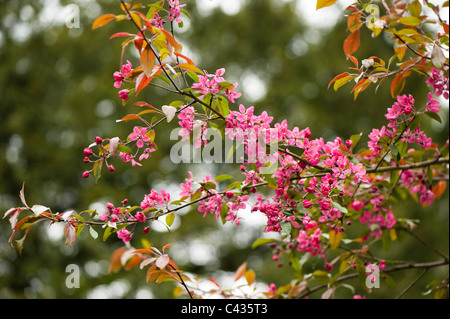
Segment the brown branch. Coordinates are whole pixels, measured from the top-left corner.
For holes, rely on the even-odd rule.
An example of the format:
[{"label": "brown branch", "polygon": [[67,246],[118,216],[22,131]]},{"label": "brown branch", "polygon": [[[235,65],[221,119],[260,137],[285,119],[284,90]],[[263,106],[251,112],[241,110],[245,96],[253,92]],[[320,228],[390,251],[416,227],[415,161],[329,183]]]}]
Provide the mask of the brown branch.
[{"label": "brown branch", "polygon": [[[427,269],[446,265],[450,264],[448,260],[444,260],[442,261],[431,262],[423,263],[407,263],[390,267],[385,269],[382,273],[388,273],[408,269]],[[328,284],[322,284],[309,289],[304,293],[298,296],[297,298],[304,298],[310,294],[320,290],[328,287]],[[353,273],[341,277],[335,280],[335,283],[341,282],[347,280],[358,277],[360,275],[357,273]]]}]

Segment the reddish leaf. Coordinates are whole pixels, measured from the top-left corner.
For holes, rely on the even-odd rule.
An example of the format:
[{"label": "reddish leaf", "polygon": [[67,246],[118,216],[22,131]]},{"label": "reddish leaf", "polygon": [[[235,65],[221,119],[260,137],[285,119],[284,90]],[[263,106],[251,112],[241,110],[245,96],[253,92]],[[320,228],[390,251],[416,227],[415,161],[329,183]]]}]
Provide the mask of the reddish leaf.
[{"label": "reddish leaf", "polygon": [[136,35],[125,32],[120,32],[116,33],[109,37],[111,38],[108,39],[113,39],[113,38],[125,36],[134,36]]},{"label": "reddish leaf", "polygon": [[8,243],[14,248],[13,244],[12,246],[12,242],[14,238],[14,237],[17,232],[22,226],[26,221],[32,217],[34,216],[32,215],[28,216],[27,216],[17,223],[16,222],[15,227],[8,241]]},{"label": "reddish leaf", "polygon": [[342,73],[338,75],[331,80],[328,85],[328,88],[336,81],[344,77],[349,75],[349,73],[347,72],[343,73]]},{"label": "reddish leaf", "polygon": [[142,73],[137,77],[136,82],[136,87],[135,92],[136,90],[136,95],[144,88],[150,83],[153,78],[154,77],[148,77],[144,74],[146,73]]},{"label": "reddish leaf", "polygon": [[355,30],[357,31],[351,33],[346,39],[344,42],[344,47],[343,45],[344,53],[347,55],[351,55],[358,50],[358,49],[360,45],[360,34],[359,30]]},{"label": "reddish leaf", "polygon": [[66,244],[70,245],[68,246],[73,246],[74,243],[76,239],[76,231],[74,227],[71,223],[66,223],[65,227],[64,228],[64,233],[66,240]]},{"label": "reddish leaf", "polygon": [[97,18],[94,22],[92,26],[92,30],[93,30],[102,26],[103,26],[112,20],[116,18],[116,16],[112,14],[105,14]]},{"label": "reddish leaf", "polygon": [[174,243],[169,243],[171,244],[168,244],[164,246],[163,246],[162,250],[163,248],[163,252],[168,248],[172,246],[173,244]]},{"label": "reddish leaf", "polygon": [[141,107],[145,106],[153,109],[157,109],[155,107],[144,101],[137,101],[139,102],[135,102],[134,105]]},{"label": "reddish leaf", "polygon": [[234,281],[235,281],[239,280],[243,275],[244,277],[245,271],[246,273],[247,262],[245,262],[239,266],[235,274]]}]

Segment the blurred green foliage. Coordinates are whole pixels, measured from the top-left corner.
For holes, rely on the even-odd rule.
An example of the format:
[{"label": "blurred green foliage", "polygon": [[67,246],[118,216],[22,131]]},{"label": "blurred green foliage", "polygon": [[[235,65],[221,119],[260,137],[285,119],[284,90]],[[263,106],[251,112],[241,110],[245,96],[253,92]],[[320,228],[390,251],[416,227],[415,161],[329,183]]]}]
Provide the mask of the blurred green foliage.
[{"label": "blurred green foliage", "polygon": [[[239,175],[235,167],[198,164],[173,165],[167,157],[173,142],[166,138],[177,122],[158,127],[156,141],[159,149],[141,169],[115,162],[115,173],[104,172],[99,184],[80,178],[85,168],[82,151],[98,135],[103,137],[128,136],[133,124],[114,121],[139,109],[131,103],[142,99],[157,107],[172,101],[167,94],[150,87],[123,107],[114,87],[112,73],[119,69],[121,50],[119,39],[108,40],[109,36],[118,31],[135,32],[127,22],[111,23],[100,29],[92,31],[91,24],[97,16],[106,13],[117,13],[119,1],[0,1],[0,212],[20,204],[18,194],[24,181],[28,203],[50,206],[54,212],[102,207],[108,201],[118,204],[124,197],[137,205],[151,188],[177,191],[176,186],[188,176],[188,170],[193,170],[200,179],[208,173]],[[342,43],[346,36],[344,21],[332,29],[324,31],[303,21],[296,12],[296,1],[242,1],[242,6],[236,14],[226,15],[218,6],[206,12],[197,6],[201,1],[189,1],[187,8],[191,16],[190,23],[184,16],[185,28],[178,31],[178,39],[198,61],[197,66],[211,73],[225,66],[227,81],[238,81],[244,94],[237,102],[247,106],[255,105],[256,114],[265,110],[279,120],[287,118],[291,126],[310,127],[314,137],[329,139],[339,136],[345,138],[360,132],[365,136],[374,128],[385,124],[384,112],[392,103],[387,82],[375,93],[372,88],[361,94],[355,102],[347,87],[335,92],[327,87],[329,81],[350,66],[342,51]],[[171,298],[173,285],[168,284],[158,285],[145,283],[145,272],[137,268],[129,272],[107,273],[110,255],[123,244],[111,236],[105,244],[99,239],[94,241],[85,230],[72,248],[65,246],[62,231],[56,226],[40,225],[30,233],[21,256],[7,244],[11,231],[6,219],[0,222],[0,298],[85,298],[89,297],[132,298],[148,297]],[[250,248],[252,242],[260,236],[263,228],[220,227],[213,217],[204,218],[195,210],[178,217],[179,227],[169,232],[152,230],[146,238],[157,247],[170,242],[179,243],[173,247],[173,258],[185,271],[208,276],[220,276],[233,271],[246,259],[261,282],[283,284],[291,280],[292,270],[285,264],[280,272],[277,263],[271,260],[271,251],[266,247]],[[428,242],[448,255],[448,198],[424,209],[411,202],[398,203],[395,208],[398,215],[423,220],[418,232]],[[435,260],[437,256],[406,235],[402,242],[395,241],[385,257],[418,262]],[[383,38],[371,39],[369,34],[363,34],[362,46],[356,55],[361,59],[373,55],[388,59],[393,53],[388,40]],[[65,285],[67,264],[78,264],[81,268],[81,288],[68,290]],[[413,93],[419,104],[425,100],[424,78],[416,76],[410,78],[404,93]],[[443,110],[444,125],[428,125],[436,142],[444,142],[448,128],[448,107]],[[79,28],[68,28],[66,8],[73,3],[79,8]],[[430,271],[417,285],[422,288],[435,277],[448,278],[448,268]],[[411,270],[393,275],[398,286],[405,286],[417,275]],[[374,292],[375,296],[386,298],[393,297],[387,288]],[[419,297],[422,290],[416,288],[408,296]],[[127,56],[135,66],[139,60],[128,52]],[[133,243],[139,249],[138,235]],[[352,295],[343,291],[343,298]]]}]

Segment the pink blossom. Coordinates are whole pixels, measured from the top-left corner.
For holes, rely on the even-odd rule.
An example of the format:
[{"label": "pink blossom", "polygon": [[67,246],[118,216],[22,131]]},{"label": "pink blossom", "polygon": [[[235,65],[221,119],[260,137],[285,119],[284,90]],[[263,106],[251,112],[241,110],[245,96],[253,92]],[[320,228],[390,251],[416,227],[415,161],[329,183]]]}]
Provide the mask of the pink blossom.
[{"label": "pink blossom", "polygon": [[194,126],[193,123],[194,119],[195,111],[193,107],[185,107],[178,115],[178,119],[182,120],[178,122],[181,127],[181,129],[179,132],[179,136],[180,136],[184,137],[182,139],[183,141],[189,138],[189,136],[192,131]]},{"label": "pink blossom", "polygon": [[126,101],[128,98],[129,91],[128,89],[124,89],[118,92],[120,98],[124,101]]},{"label": "pink blossom", "polygon": [[146,137],[147,131],[147,130],[148,129],[135,126],[133,129],[133,133],[132,133],[127,137],[132,141],[137,141],[136,144],[136,145],[138,148],[142,148],[144,145],[144,143],[149,143],[150,141],[150,139],[147,135]]},{"label": "pink blossom", "polygon": [[120,158],[123,158],[123,161],[126,162],[131,162],[132,166],[142,166],[142,164],[141,164],[135,160],[133,155],[126,153],[120,152],[119,155]]},{"label": "pink blossom", "polygon": [[120,88],[125,77],[130,73],[132,69],[132,65],[130,61],[127,60],[127,63],[123,65],[122,64],[122,68],[121,72],[116,71],[113,75],[115,81],[114,86],[116,88]]},{"label": "pink blossom", "polygon": [[139,212],[135,214],[135,217],[138,222],[144,222],[146,221],[146,217],[145,216],[142,212]]},{"label": "pink blossom", "polygon": [[129,242],[132,238],[132,233],[125,228],[118,230],[117,232],[117,236],[118,238],[123,240],[123,242]]},{"label": "pink blossom", "polygon": [[431,112],[438,113],[440,108],[441,107],[439,102],[435,99],[433,97],[431,93],[428,93],[428,102],[426,105],[426,109]]},{"label": "pink blossom", "polygon": [[169,0],[170,11],[169,12],[170,14],[169,19],[170,21],[174,21],[174,19],[177,23],[181,23],[182,21],[179,17],[181,12],[180,8],[186,6],[186,4],[181,5],[179,4],[180,0]]},{"label": "pink blossom", "polygon": [[193,192],[192,191],[193,177],[192,172],[189,171],[189,178],[186,178],[186,183],[181,183],[180,186],[182,190],[179,195],[182,197],[187,196],[191,196]]},{"label": "pink blossom", "polygon": [[433,89],[434,94],[438,97],[442,95],[445,99],[449,99],[449,81],[447,77],[445,77],[445,76],[441,70],[434,68],[432,68],[431,72],[433,73],[432,74],[426,82],[426,83],[431,85]]}]

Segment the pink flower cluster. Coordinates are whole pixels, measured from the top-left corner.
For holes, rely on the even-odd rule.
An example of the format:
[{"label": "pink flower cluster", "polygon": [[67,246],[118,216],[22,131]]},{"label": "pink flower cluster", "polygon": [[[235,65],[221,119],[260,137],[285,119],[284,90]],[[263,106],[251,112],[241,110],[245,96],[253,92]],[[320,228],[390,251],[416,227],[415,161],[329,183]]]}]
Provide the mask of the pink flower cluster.
[{"label": "pink flower cluster", "polygon": [[170,11],[169,12],[170,14],[169,19],[170,21],[174,21],[174,19],[177,23],[181,23],[182,21],[179,17],[181,12],[180,8],[181,8],[187,5],[185,4],[181,5],[179,4],[180,0],[169,0]]},{"label": "pink flower cluster", "polygon": [[[368,148],[373,151],[367,158],[379,156],[383,148],[380,142],[384,136],[389,140],[398,137],[398,129],[401,124],[409,120],[412,120],[412,116],[416,113],[414,106],[415,101],[412,95],[403,95],[397,97],[397,101],[391,107],[387,109],[385,116],[390,122],[387,129],[384,125],[381,129],[373,129],[369,135]],[[406,142],[411,144],[415,142],[424,149],[430,148],[432,145],[432,139],[426,136],[426,134],[418,126],[412,130],[408,128],[401,136],[401,141]],[[438,113],[440,108],[439,102],[429,93],[428,96],[428,101],[425,107],[426,110],[431,112]]]},{"label": "pink flower cluster", "polygon": [[170,194],[166,192],[163,189],[159,194],[157,190],[152,189],[150,193],[146,195],[140,205],[141,209],[146,210],[146,209],[159,208],[167,208],[170,202]]},{"label": "pink flower cluster", "polygon": [[427,81],[426,82],[426,83],[431,85],[433,89],[434,94],[438,97],[442,95],[445,99],[449,99],[449,79],[445,76],[443,71],[435,68],[432,68],[431,75]]},{"label": "pink flower cluster", "polygon": [[[225,79],[222,77],[225,73],[225,69],[221,68],[216,71],[215,74],[208,74],[205,70],[205,76],[199,75],[199,82],[193,84],[191,88],[196,89],[202,94],[202,99],[206,97],[206,95],[210,94],[214,95],[223,89],[219,84],[225,82]],[[234,91],[239,84],[235,83],[232,88],[226,88],[225,93],[230,102],[235,103],[235,99],[239,98],[242,94]]]},{"label": "pink flower cluster", "polygon": [[[132,70],[132,66],[131,62],[127,60],[126,64],[122,65],[122,69],[119,73],[119,71],[114,72],[113,76],[115,81],[114,86],[115,88],[119,88],[121,87],[124,80]],[[125,102],[128,98],[129,91],[128,89],[124,89],[118,92],[119,96]]]},{"label": "pink flower cluster", "polygon": [[430,186],[428,186],[422,174],[421,173],[417,173],[412,170],[406,170],[401,173],[401,179],[404,185],[410,188],[411,194],[421,193],[419,200],[421,204],[426,204],[430,205],[432,203],[436,196],[432,191]]},{"label": "pink flower cluster", "polygon": [[[144,222],[146,221],[146,217],[144,213],[140,211],[133,216],[128,210],[128,208],[123,206],[119,207],[115,207],[112,203],[107,203],[105,214],[100,215],[99,219],[105,222],[104,227],[108,226],[117,229],[119,223],[134,222],[132,221]],[[125,242],[132,240],[133,233],[126,229],[126,227],[118,230],[117,233],[117,237]],[[125,199],[122,203],[124,206],[128,201]],[[148,229],[144,229],[145,233]]]},{"label": "pink flower cluster", "polygon": [[[133,133],[129,134],[128,138],[130,142],[135,142],[137,149],[137,153],[141,149],[145,147],[142,153],[139,157],[139,161],[149,158],[150,154],[155,151],[155,145],[148,135],[148,129],[136,126],[133,129]],[[136,159],[138,153],[132,154],[123,152],[119,152],[119,157],[123,159],[124,162],[131,162],[132,166],[143,166]]]},{"label": "pink flower cluster", "polygon": [[367,210],[363,212],[359,219],[360,223],[367,224],[367,226],[371,231],[370,236],[374,236],[377,239],[382,237],[382,231],[386,229],[390,229],[396,224],[396,220],[392,212],[391,205],[388,211],[384,217],[382,213],[373,213]]}]

